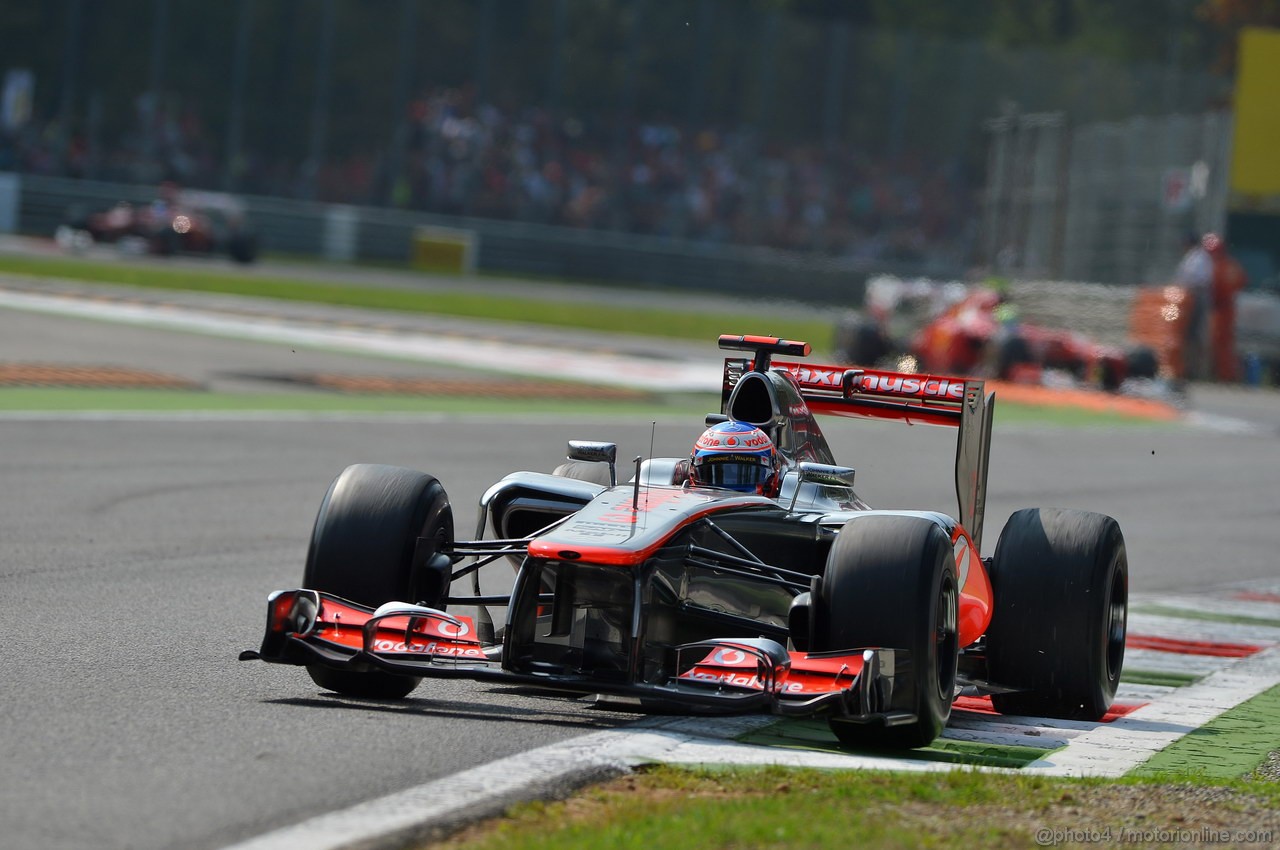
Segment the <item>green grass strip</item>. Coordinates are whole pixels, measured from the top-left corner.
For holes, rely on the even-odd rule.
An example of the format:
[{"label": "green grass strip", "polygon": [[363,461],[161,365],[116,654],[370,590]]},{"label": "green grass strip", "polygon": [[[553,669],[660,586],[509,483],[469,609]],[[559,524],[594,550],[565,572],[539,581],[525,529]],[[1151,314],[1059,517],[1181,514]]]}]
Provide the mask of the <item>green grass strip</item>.
[{"label": "green grass strip", "polygon": [[[1194,789],[1165,789],[1147,780],[1109,781],[967,771],[831,771],[772,767],[695,768],[655,767],[599,788],[588,789],[569,802],[537,802],[517,805],[491,827],[447,843],[447,847],[474,850],[648,850],[655,848],[770,848],[774,850],[807,850],[819,848],[909,848],[1081,846],[1080,841],[1105,845],[1144,842],[1143,835],[1154,828],[1187,826],[1186,833],[1196,832],[1203,822]],[[1266,811],[1277,799],[1273,783],[1234,783],[1227,786],[1256,810]],[[1220,805],[1213,815],[1230,818],[1230,809]],[[1244,825],[1252,829],[1265,815],[1256,815]],[[1145,809],[1134,811],[1137,801],[1146,800]]]},{"label": "green grass strip", "polygon": [[1251,625],[1280,628],[1280,619],[1229,614],[1159,605],[1142,605],[1130,607],[1130,613],[1134,613],[1202,621],[1243,625]]},{"label": "green grass strip", "polygon": [[1129,776],[1162,778],[1194,776],[1216,779],[1240,778],[1256,770],[1272,751],[1280,750],[1280,685],[1277,685],[1181,737],[1130,772]]},{"label": "green grass strip", "polygon": [[[1050,750],[1035,747],[997,744],[939,738],[927,747],[906,751],[902,757],[913,759],[979,766],[1020,768],[1045,756]],[[738,740],[749,744],[835,753],[886,756],[885,751],[845,750],[837,740],[825,720],[813,719],[785,720],[741,736]]]},{"label": "green grass strip", "polygon": [[312,392],[219,393],[194,390],[122,389],[0,388],[0,411],[49,412],[323,412],[345,413],[498,413],[597,414],[643,416],[667,414],[698,417],[719,409],[718,396],[696,394],[656,397],[650,401],[580,401],[408,395],[372,395]]},{"label": "green grass strip", "polygon": [[1192,684],[1200,679],[1198,675],[1164,671],[1133,669],[1126,667],[1122,670],[1121,681],[1128,684],[1174,687],[1182,687]]},{"label": "green grass strip", "polygon": [[[282,300],[523,323],[713,343],[720,333],[761,333],[806,340],[819,351],[831,349],[835,321],[821,321],[743,314],[612,306],[590,297],[580,300],[524,298],[460,290],[422,290],[346,285],[333,282],[262,275],[244,270],[203,270],[75,259],[0,255],[0,272],[161,290],[205,292]],[[1046,423],[1068,427],[1119,426],[1172,427],[1171,423],[1159,423],[1114,412],[1000,402],[995,413],[997,424]],[[226,409],[370,409],[364,402],[338,403],[331,407],[273,401],[265,394],[260,407],[250,401],[229,400]],[[162,398],[154,409],[177,409]],[[21,409],[8,402],[0,401],[0,409]],[[529,292],[537,291],[538,281],[528,281]],[[191,409],[212,409],[207,403],[197,403]],[[662,302],[662,292],[653,292],[654,303]],[[110,401],[105,409],[125,409]],[[59,406],[51,409],[97,409]]]},{"label": "green grass strip", "polygon": [[[750,314],[712,314],[701,311],[611,306],[593,297],[576,300],[515,297],[478,292],[345,285],[326,281],[292,279],[241,272],[206,271],[95,262],[76,259],[0,256],[0,272],[165,290],[194,291],[407,312],[524,323],[647,336],[712,342],[722,333],[770,334],[808,341],[818,350],[830,349],[834,334],[834,322]],[[662,293],[654,292],[653,303],[662,304]],[[531,292],[537,290],[538,282],[527,283]]]}]

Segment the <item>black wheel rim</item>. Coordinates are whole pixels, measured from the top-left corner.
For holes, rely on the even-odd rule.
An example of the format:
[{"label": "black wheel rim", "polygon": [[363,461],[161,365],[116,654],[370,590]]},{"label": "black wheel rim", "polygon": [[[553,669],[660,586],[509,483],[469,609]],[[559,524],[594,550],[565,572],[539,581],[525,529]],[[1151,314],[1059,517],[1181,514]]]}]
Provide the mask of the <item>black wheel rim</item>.
[{"label": "black wheel rim", "polygon": [[1108,597],[1105,654],[1106,669],[1108,681],[1114,681],[1118,679],[1122,667],[1127,629],[1127,586],[1123,569],[1115,568],[1112,573],[1110,590]]},{"label": "black wheel rim", "polygon": [[958,593],[954,576],[948,571],[941,581],[937,600],[934,630],[934,643],[936,670],[936,684],[938,696],[947,703],[952,700],[957,662],[958,642]]}]

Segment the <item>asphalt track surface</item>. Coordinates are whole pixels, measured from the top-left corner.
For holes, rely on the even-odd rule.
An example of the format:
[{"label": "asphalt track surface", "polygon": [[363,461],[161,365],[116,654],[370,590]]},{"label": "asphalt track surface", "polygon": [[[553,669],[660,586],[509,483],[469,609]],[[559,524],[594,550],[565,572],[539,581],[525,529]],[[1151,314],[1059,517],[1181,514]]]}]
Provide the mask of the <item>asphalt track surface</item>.
[{"label": "asphalt track surface", "polygon": [[[237,651],[258,645],[268,590],[298,583],[313,513],[331,478],[349,462],[380,462],[417,467],[438,475],[451,493],[461,529],[471,528],[474,504],[485,486],[514,468],[550,470],[562,457],[567,438],[615,439],[622,458],[649,452],[650,424],[598,418],[573,422],[483,416],[354,421],[149,418],[78,420],[52,416],[46,419],[0,418],[4,486],[0,490],[0,630],[8,650],[0,702],[0,747],[6,768],[0,787],[3,846],[53,848],[214,848],[526,749],[628,722],[630,717],[543,695],[464,682],[428,683],[400,705],[368,703],[324,694],[299,670],[236,662]],[[1126,532],[1135,592],[1197,589],[1276,575],[1280,401],[1271,393],[1202,391],[1194,399],[1201,411],[1253,423],[1241,432],[1146,426],[1082,430],[1029,426],[996,430],[984,550],[988,553],[1010,511],[1029,504],[1082,507],[1115,515]],[[189,362],[216,371],[264,370],[300,356],[368,372],[371,360],[2,311],[0,315],[0,360],[31,360],[86,353],[138,368]],[[837,455],[859,469],[860,492],[875,506],[950,508],[951,433],[940,429],[834,422],[827,431]],[[698,423],[664,420],[656,427],[655,454],[682,454],[698,431]],[[49,334],[61,334],[61,345],[37,351]]]}]

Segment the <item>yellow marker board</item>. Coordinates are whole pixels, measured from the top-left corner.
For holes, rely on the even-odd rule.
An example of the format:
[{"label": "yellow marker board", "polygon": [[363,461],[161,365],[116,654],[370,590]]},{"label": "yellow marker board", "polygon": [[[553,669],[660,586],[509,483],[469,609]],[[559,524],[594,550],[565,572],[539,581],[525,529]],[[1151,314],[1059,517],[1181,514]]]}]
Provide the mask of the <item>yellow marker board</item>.
[{"label": "yellow marker board", "polygon": [[1280,195],[1280,29],[1246,28],[1241,32],[1235,100],[1235,121],[1231,177],[1231,189],[1240,194],[1253,196]]},{"label": "yellow marker board", "polygon": [[426,271],[472,274],[475,270],[478,247],[478,235],[473,231],[439,227],[422,226],[414,229],[411,245],[411,263],[414,268]]}]

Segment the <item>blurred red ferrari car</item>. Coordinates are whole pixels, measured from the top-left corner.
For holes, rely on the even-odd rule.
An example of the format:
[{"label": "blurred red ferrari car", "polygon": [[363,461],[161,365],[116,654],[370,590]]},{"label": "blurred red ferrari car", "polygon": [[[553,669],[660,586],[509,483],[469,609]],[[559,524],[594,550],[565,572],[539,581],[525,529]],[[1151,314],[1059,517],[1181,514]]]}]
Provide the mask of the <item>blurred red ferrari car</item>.
[{"label": "blurred red ferrari car", "polygon": [[[1075,331],[1049,327],[1022,320],[1017,309],[999,289],[985,286],[964,287],[927,284],[894,296],[889,304],[870,300],[867,313],[843,320],[837,329],[837,351],[847,362],[870,366],[892,357],[895,367],[911,371],[987,376],[1024,383],[1040,383],[1050,371],[1069,376],[1072,381],[1096,385],[1114,392],[1129,378],[1155,379],[1158,366],[1155,354],[1148,346],[1134,346],[1128,349],[1103,344]],[[915,299],[932,311],[923,319],[902,329],[900,305]]]},{"label": "blurred red ferrari car", "polygon": [[94,244],[115,244],[123,251],[163,256],[182,254],[209,254],[223,253],[238,263],[252,263],[258,254],[257,238],[246,228],[243,205],[235,198],[221,193],[184,191],[163,187],[151,204],[136,204],[123,200],[107,210],[85,214],[75,213],[56,231],[57,242],[72,251]]}]

